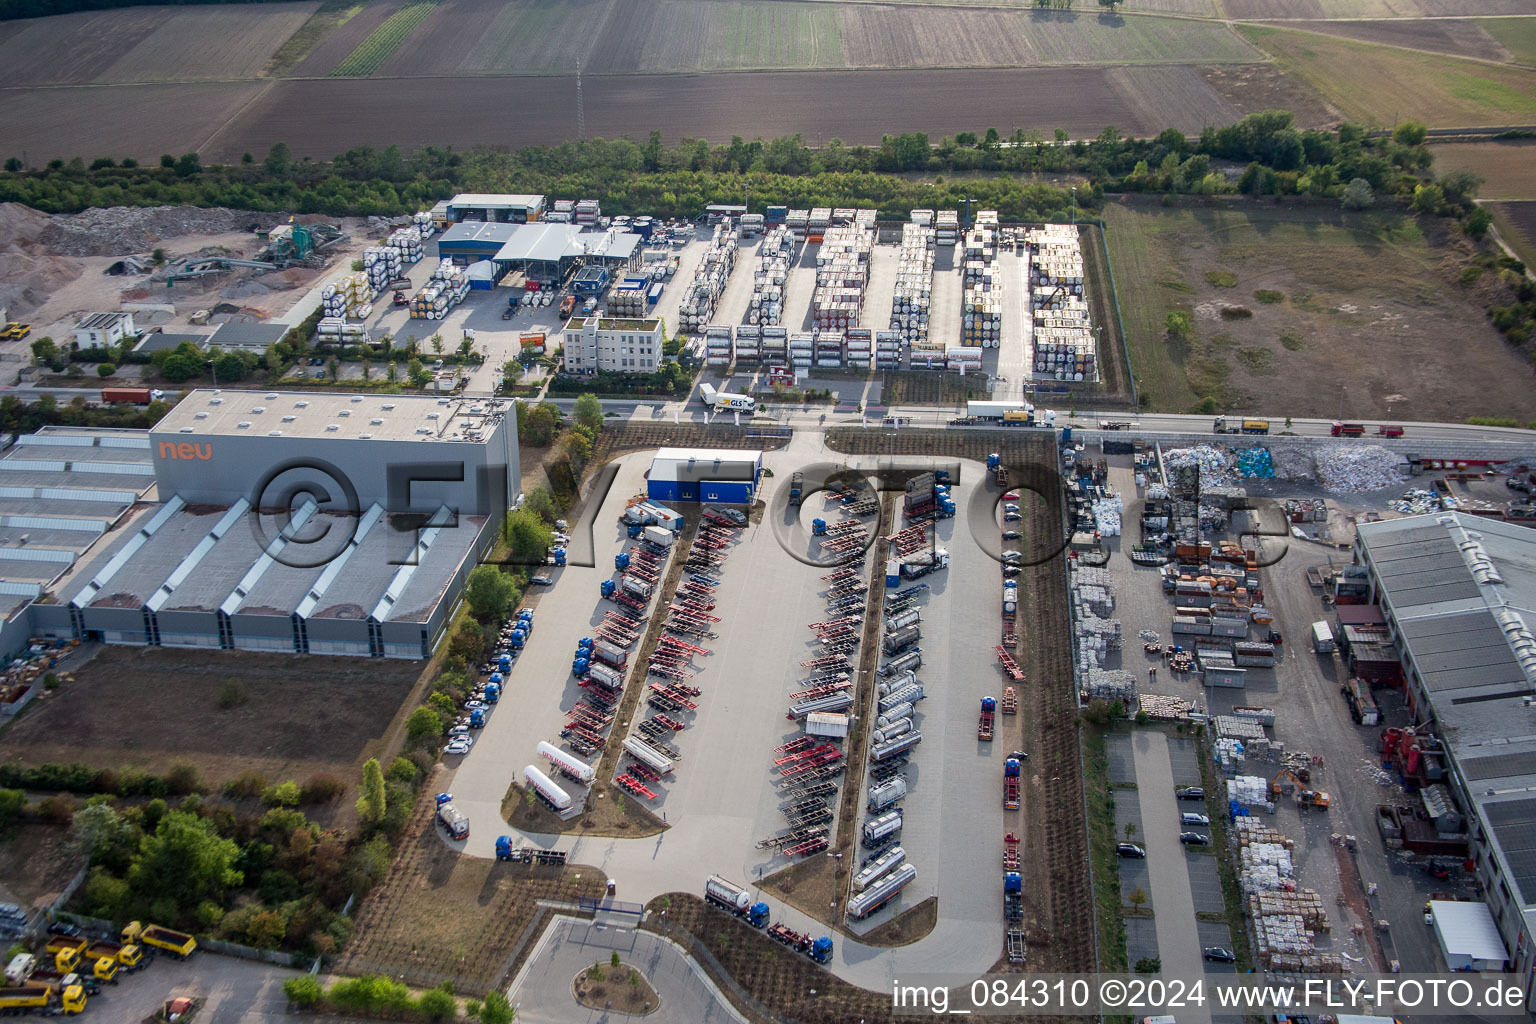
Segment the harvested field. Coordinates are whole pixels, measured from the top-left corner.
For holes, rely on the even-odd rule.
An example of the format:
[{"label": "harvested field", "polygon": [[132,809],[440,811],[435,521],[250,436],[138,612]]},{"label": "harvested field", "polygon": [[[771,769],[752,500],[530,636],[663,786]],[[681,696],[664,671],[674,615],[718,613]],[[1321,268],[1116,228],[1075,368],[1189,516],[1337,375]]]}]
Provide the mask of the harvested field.
[{"label": "harvested field", "polygon": [[361,12],[365,6],[360,0],[323,0],[319,7],[299,29],[285,41],[269,61],[263,72],[265,76],[288,73],[305,60],[330,35]]},{"label": "harvested field", "polygon": [[[1349,215],[1332,206],[1167,209],[1148,204],[1110,203],[1105,210],[1107,231],[1134,368],[1152,410],[1184,413],[1208,395],[1227,411],[1322,416],[1338,415],[1338,384],[1319,388],[1317,381],[1347,383],[1349,407],[1358,417],[1384,417],[1389,395],[1408,395],[1409,401],[1392,401],[1392,415],[1405,420],[1461,420],[1470,415],[1523,415],[1529,412],[1530,366],[1491,328],[1478,299],[1453,284],[1466,243],[1424,236],[1417,221],[1394,214]],[[1196,336],[1185,344],[1166,340],[1162,319],[1175,308],[1193,313]],[[1230,320],[1220,316],[1221,306],[1241,302],[1260,288],[1284,293],[1281,303],[1249,303],[1250,319]],[[1236,289],[1212,285],[1205,274],[1224,271],[1237,277]]]},{"label": "harvested field", "polygon": [[[913,131],[944,135],[965,127],[995,125],[1007,135],[1015,128],[1066,129],[1078,136],[1095,136],[1109,123],[1128,134],[1152,135],[1171,125],[1190,132],[1235,119],[1233,108],[1210,88],[1164,112],[1146,111],[1140,87],[1179,78],[1176,68],[1042,69],[1011,70],[786,73],[692,76],[593,76],[584,83],[588,135],[612,138],[660,127],[669,142],[685,136],[727,139],[748,124],[764,139],[800,132],[813,145],[837,136],[852,143],[878,143],[882,134]],[[569,137],[575,110],[574,79],[487,78],[380,81],[327,80],[274,82],[202,155],[207,160],[238,159],[243,151],[260,152],[283,140],[300,156],[330,157],[352,146],[399,144],[403,150],[433,144],[518,146],[556,143]],[[119,153],[135,149],[127,125],[99,125],[99,134],[114,133]],[[40,132],[31,153],[52,155],[59,145]],[[543,98],[537,107],[506,102],[532,89]],[[160,146],[133,155],[154,156],[172,147]],[[331,111],[346,108],[351,116],[339,123]],[[1016,103],[1021,94],[1034,97],[1026,107]],[[91,117],[88,102],[76,114]],[[0,113],[0,130],[12,119]]]},{"label": "harvested field", "polygon": [[1536,202],[1504,202],[1487,204],[1495,219],[1495,224],[1505,241],[1528,267],[1536,267]]},{"label": "harvested field", "polygon": [[[613,14],[618,0],[573,0],[569,3],[518,3],[496,4],[495,16],[458,66],[461,73],[502,74],[568,73],[578,58],[589,67],[592,53],[606,33],[597,31],[596,26],[613,24],[620,16]],[[523,45],[526,39],[537,39],[537,47]]]},{"label": "harvested field", "polygon": [[1525,18],[1486,19],[1480,22],[1482,28],[1501,44],[1511,55],[1516,62],[1536,66],[1536,19]]},{"label": "harvested field", "polygon": [[[386,59],[375,68],[376,73],[390,76],[456,74],[465,56],[490,26],[499,5],[478,0],[448,0],[419,10],[419,22],[409,28]],[[543,41],[537,35],[528,35],[519,40],[520,45],[511,53],[520,57],[528,51],[541,48]],[[412,0],[403,11],[410,11],[416,0]]]},{"label": "harvested field", "polygon": [[[101,86],[55,89],[0,89],[0,138],[5,138],[7,154],[27,153],[33,166],[54,158],[113,156],[153,160],[166,152],[180,153],[198,149],[268,85],[254,82],[119,87]],[[225,158],[236,163],[248,146],[237,140],[230,142]],[[157,111],[153,118],[144,118],[145,109]],[[324,155],[336,155],[328,146]]]},{"label": "harvested field", "polygon": [[299,3],[214,5],[176,8],[173,13],[154,12],[158,23],[155,29],[132,46],[117,49],[118,59],[106,66],[94,80],[100,84],[250,79],[259,76],[272,56],[316,11],[318,2]]},{"label": "harvested field", "polygon": [[291,71],[295,77],[317,77],[326,75],[351,53],[385,21],[400,9],[405,0],[369,0],[355,16],[333,29],[310,50],[305,58]]},{"label": "harvested field", "polygon": [[371,75],[381,70],[400,46],[412,35],[422,22],[438,11],[438,0],[410,0],[393,13],[329,73],[333,76],[360,77]]},{"label": "harvested field", "polygon": [[[75,667],[76,679],[40,701],[4,733],[7,756],[26,764],[79,761],[105,769],[131,765],[161,772],[179,760],[197,765],[208,783],[216,784],[252,770],[274,781],[303,778],[327,770],[350,781],[376,746],[422,669],[420,664],[381,659],[331,658],[324,660],[243,652],[151,648],[103,647],[90,661]],[[229,709],[219,707],[219,692],[230,679],[240,684],[244,702]]]},{"label": "harvested field", "polygon": [[1529,5],[1523,0],[1223,0],[1228,17],[1241,20],[1304,19],[1408,19],[1424,17],[1468,17],[1529,14]]},{"label": "harvested field", "polygon": [[1536,72],[1384,47],[1247,24],[1239,29],[1248,39],[1275,55],[1282,68],[1302,78],[1351,119],[1368,124],[1388,125],[1415,118],[1433,127],[1526,124],[1536,122]]},{"label": "harvested field", "polygon": [[1297,126],[1302,128],[1331,127],[1343,120],[1341,113],[1305,82],[1295,76],[1289,75],[1273,64],[1244,64],[1240,65],[1211,65],[1200,68],[1202,77],[1243,116],[1271,109],[1280,109],[1292,112]]},{"label": "harvested field", "polygon": [[1451,143],[1431,146],[1435,160],[1434,167],[1437,175],[1452,170],[1471,170],[1485,180],[1478,193],[1480,199],[1536,200],[1536,141],[1518,141],[1470,143]]},{"label": "harvested field", "polygon": [[52,84],[84,84],[93,81],[103,69],[156,30],[159,20],[155,8],[133,8],[111,11],[75,13],[42,19],[26,19],[5,23],[6,32],[0,40],[0,86],[26,86]]},{"label": "harvested field", "polygon": [[1395,19],[1372,21],[1295,21],[1283,23],[1271,23],[1271,27],[1281,27],[1352,39],[1450,55],[1499,62],[1510,61],[1511,54],[1478,20],[1469,19],[1418,20]]},{"label": "harvested field", "polygon": [[527,953],[535,930],[529,927],[547,915],[534,904],[540,899],[574,902],[579,898],[602,895],[606,876],[598,869],[574,864],[563,867],[537,866],[466,857],[440,839],[433,824],[432,798],[435,776],[425,783],[389,874],[360,905],[355,936],[338,959],[337,970],[352,974],[374,973],[396,978],[425,989],[451,980],[455,994],[480,996],[509,982],[516,954]]}]

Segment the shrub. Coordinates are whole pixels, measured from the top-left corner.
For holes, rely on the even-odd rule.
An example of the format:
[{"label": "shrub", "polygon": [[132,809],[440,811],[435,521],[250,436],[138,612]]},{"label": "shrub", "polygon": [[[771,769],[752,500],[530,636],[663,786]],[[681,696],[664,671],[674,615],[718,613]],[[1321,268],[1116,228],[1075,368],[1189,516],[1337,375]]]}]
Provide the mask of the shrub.
[{"label": "shrub", "polygon": [[309,778],[303,785],[299,803],[306,805],[328,803],[338,798],[346,789],[345,783],[336,776],[326,773],[317,773]]},{"label": "shrub", "polygon": [[410,785],[414,785],[418,772],[417,766],[410,760],[402,756],[397,756],[389,769],[388,776],[389,780]]},{"label": "shrub", "polygon": [[1255,291],[1255,296],[1258,301],[1265,304],[1273,304],[1278,303],[1284,300],[1284,293],[1280,291],[1268,289],[1260,289]]},{"label": "shrub", "polygon": [[269,806],[282,807],[292,807],[297,806],[301,799],[302,791],[296,782],[289,780],[267,788],[262,794],[262,801]]},{"label": "shrub", "polygon": [[1223,306],[1220,311],[1221,316],[1225,319],[1233,320],[1240,319],[1247,319],[1253,316],[1252,310],[1242,306]]},{"label": "shrub", "polygon": [[117,366],[111,363],[99,363],[96,371],[98,375],[103,378],[113,376],[117,371]]},{"label": "shrub", "polygon": [[59,679],[57,675],[53,673],[49,673],[44,676],[44,687],[45,691],[53,691],[59,684]]},{"label": "shrub", "polygon": [[236,679],[228,679],[220,687],[217,700],[219,709],[229,710],[246,703],[247,697],[244,685]]},{"label": "shrub", "polygon": [[314,976],[306,974],[286,980],[283,986],[284,992],[289,1001],[302,1008],[307,1008],[315,1005],[322,997],[324,993],[318,981]]},{"label": "shrub", "polygon": [[171,766],[164,778],[168,793],[178,795],[185,795],[202,792],[204,788],[199,769],[194,765],[184,762],[177,762]]},{"label": "shrub", "polygon": [[1220,270],[1214,270],[1206,273],[1205,278],[1207,282],[1217,287],[1232,288],[1238,284],[1238,279],[1236,275],[1228,271]]},{"label": "shrub", "polygon": [[457,1002],[450,993],[441,989],[434,989],[423,994],[418,1001],[418,1009],[432,1021],[436,1022],[453,1019],[457,1014]]},{"label": "shrub", "polygon": [[226,783],[224,789],[225,795],[235,799],[259,797],[266,789],[268,784],[265,776],[256,772],[246,772]]}]

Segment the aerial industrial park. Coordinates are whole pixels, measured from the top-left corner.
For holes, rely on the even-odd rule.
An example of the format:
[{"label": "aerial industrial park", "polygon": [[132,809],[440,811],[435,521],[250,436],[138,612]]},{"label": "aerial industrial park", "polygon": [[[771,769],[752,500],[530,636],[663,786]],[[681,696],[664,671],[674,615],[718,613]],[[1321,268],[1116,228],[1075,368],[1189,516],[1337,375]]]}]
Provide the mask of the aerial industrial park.
[{"label": "aerial industrial park", "polygon": [[1530,1015],[1536,999],[1536,472],[1533,14],[1515,0],[1100,0],[1096,3],[603,0],[556,10],[524,0],[260,0],[256,3],[0,0],[0,572],[0,1012],[183,1024],[288,1020],[862,1024],[958,1013],[1183,1024],[1404,1022]]}]

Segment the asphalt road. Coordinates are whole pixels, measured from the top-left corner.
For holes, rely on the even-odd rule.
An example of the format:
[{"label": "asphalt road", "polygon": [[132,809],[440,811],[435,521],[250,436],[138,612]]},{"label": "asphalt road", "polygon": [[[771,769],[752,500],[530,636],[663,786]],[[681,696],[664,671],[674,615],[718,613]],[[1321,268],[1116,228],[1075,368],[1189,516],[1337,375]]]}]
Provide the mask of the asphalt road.
[{"label": "asphalt road", "polygon": [[186,996],[203,998],[206,1006],[195,1017],[206,1024],[262,1024],[291,1020],[287,1013],[287,1000],[282,990],[284,981],[301,973],[288,968],[202,952],[186,962],[157,956],[148,969],[124,976],[119,984],[106,987],[102,995],[88,1000],[88,1019],[135,1024],[152,1016],[170,998]]},{"label": "asphalt road", "polygon": [[514,980],[508,994],[517,1011],[517,1020],[526,1024],[571,1024],[578,1021],[602,1021],[625,1015],[587,1009],[574,1002],[572,987],[575,977],[597,961],[606,966],[615,950],[623,962],[641,971],[657,993],[659,1004],[645,1016],[649,1024],[746,1024],[744,1020],[694,962],[675,944],[653,933],[624,928],[599,927],[587,921],[557,915],[545,930],[526,964]]}]

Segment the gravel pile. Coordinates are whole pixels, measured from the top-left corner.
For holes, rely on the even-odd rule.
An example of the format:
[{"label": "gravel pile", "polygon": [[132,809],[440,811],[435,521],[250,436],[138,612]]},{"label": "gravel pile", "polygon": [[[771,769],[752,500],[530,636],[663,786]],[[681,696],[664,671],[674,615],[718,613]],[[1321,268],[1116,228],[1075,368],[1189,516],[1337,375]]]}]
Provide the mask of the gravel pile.
[{"label": "gravel pile", "polygon": [[1340,445],[1324,449],[1316,457],[1316,473],[1319,483],[1327,489],[1337,492],[1371,491],[1402,484],[1407,461],[1402,456],[1377,445]]},{"label": "gravel pile", "polygon": [[1311,448],[1298,445],[1275,445],[1270,448],[1271,464],[1275,478],[1287,481],[1309,481],[1315,479],[1316,467],[1314,452]]},{"label": "gravel pile", "polygon": [[0,207],[0,306],[8,308],[13,316],[19,316],[44,304],[51,293],[80,277],[84,268],[78,263],[52,255],[40,241],[52,222],[50,216],[16,203],[2,203]]},{"label": "gravel pile", "polygon": [[282,215],[216,208],[178,207],[134,207],[92,208],[75,215],[55,215],[37,239],[58,254],[69,256],[122,256],[149,251],[167,240],[193,234],[204,235],[246,230],[254,226],[269,228],[287,219]]}]

